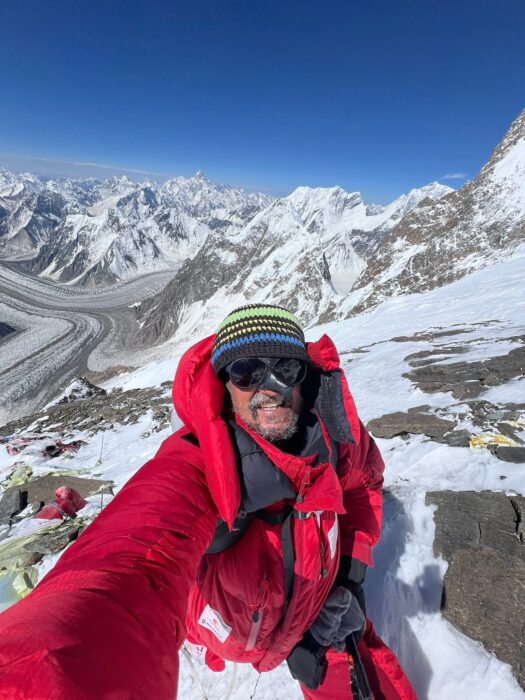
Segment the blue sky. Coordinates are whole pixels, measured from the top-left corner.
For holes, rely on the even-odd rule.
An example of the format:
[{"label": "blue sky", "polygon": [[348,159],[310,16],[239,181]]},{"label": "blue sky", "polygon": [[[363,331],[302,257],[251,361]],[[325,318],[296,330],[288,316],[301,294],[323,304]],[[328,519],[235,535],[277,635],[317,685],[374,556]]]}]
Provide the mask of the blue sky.
[{"label": "blue sky", "polygon": [[326,186],[338,184],[348,190],[360,190],[367,201],[387,202],[407,190],[437,180],[457,186],[474,177],[512,121],[525,106],[525,2],[521,0],[359,0],[235,0],[180,2],[121,0],[20,0],[0,6],[0,154],[5,164],[32,170],[93,174],[92,168],[70,164],[87,162],[163,175],[189,175],[201,168],[213,180],[284,195],[299,185]]}]

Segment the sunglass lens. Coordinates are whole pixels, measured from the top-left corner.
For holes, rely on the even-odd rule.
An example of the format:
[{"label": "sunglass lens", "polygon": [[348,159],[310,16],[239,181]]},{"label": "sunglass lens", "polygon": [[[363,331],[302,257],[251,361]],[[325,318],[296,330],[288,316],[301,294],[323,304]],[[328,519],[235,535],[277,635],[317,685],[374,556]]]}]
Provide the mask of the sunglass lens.
[{"label": "sunglass lens", "polygon": [[287,385],[292,386],[303,381],[306,374],[306,363],[301,360],[293,358],[282,358],[275,364],[274,369],[280,376]]},{"label": "sunglass lens", "polygon": [[252,388],[256,386],[262,381],[266,368],[266,364],[261,360],[254,358],[243,358],[233,362],[229,368],[228,373],[232,382],[240,388]]}]

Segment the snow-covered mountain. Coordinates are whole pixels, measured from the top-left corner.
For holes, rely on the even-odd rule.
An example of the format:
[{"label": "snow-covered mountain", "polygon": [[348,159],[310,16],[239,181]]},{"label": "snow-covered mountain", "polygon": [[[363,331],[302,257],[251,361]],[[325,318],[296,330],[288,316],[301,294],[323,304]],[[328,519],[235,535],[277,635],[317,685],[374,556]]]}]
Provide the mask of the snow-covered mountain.
[{"label": "snow-covered mountain", "polygon": [[287,197],[275,201],[258,214],[243,229],[215,232],[209,236],[196,255],[186,261],[171,283],[156,297],[143,303],[136,311],[140,321],[140,339],[147,344],[169,338],[192,314],[192,305],[197,304],[200,321],[205,324],[215,318],[215,310],[223,310],[226,297],[229,304],[255,303],[270,299],[294,309],[306,323],[311,323],[329,313],[339,298],[350,290],[354,282],[365,267],[367,254],[404,213],[425,198],[443,196],[454,190],[434,183],[419,190],[414,190],[386,207],[366,206],[358,192],[349,193],[340,188],[316,188],[300,187]]},{"label": "snow-covered mountain", "polygon": [[99,286],[160,269],[177,269],[186,259],[195,255],[213,229],[220,232],[241,227],[270,202],[270,198],[262,194],[254,194],[225,186],[215,187],[200,171],[192,178],[178,178],[169,180],[162,185],[148,181],[139,184],[131,182],[127,177],[115,177],[102,183],[95,184],[92,189],[93,200],[86,206],[64,216],[48,239],[41,247],[33,263],[33,271],[61,281],[86,286]]},{"label": "snow-covered mountain", "polygon": [[60,223],[68,214],[73,213],[88,205],[91,200],[90,191],[94,181],[85,180],[81,181],[67,180],[59,181],[42,179],[29,173],[15,174],[0,167],[0,250],[3,255],[31,253],[41,247]]},{"label": "snow-covered mountain", "polygon": [[178,330],[181,338],[195,331],[188,319],[197,320],[199,329],[211,329],[218,310],[244,303],[258,303],[268,300],[291,308],[308,325],[348,317],[397,294],[417,292],[438,287],[510,255],[525,238],[525,110],[512,125],[509,131],[476,178],[457,191],[435,183],[404,195],[386,207],[366,206],[358,193],[348,193],[340,188],[299,188],[288,197],[277,201],[261,212],[240,232],[220,240],[210,237],[194,258],[186,262],[171,284],[155,297],[138,307],[141,341],[147,344],[169,338]]},{"label": "snow-covered mountain", "polygon": [[32,271],[59,281],[85,286],[100,286],[160,269],[174,270],[174,279],[164,290],[135,309],[139,327],[137,342],[147,345],[171,338],[182,327],[186,335],[196,330],[190,319],[198,319],[199,328],[211,328],[225,306],[269,300],[290,307],[308,325],[347,317],[398,294],[416,292],[440,286],[509,255],[525,237],[525,110],[516,120],[479,175],[457,191],[436,182],[411,191],[385,206],[364,203],[359,192],[348,193],[339,187],[323,188],[300,187],[287,197],[278,199],[212,183],[200,172],[191,178],[175,177],[161,185],[148,181],[138,184],[123,177],[100,181],[50,180],[0,171],[0,255],[11,255],[15,249],[36,251]]},{"label": "snow-covered mountain", "polygon": [[475,179],[467,183],[459,190],[439,199],[423,202],[390,230],[354,287],[349,312],[354,314],[394,295],[422,291],[443,285],[507,256],[525,239],[525,110],[523,110]]},{"label": "snow-covered mountain", "polygon": [[[326,264],[330,263],[331,284],[337,293],[346,293],[364,266],[361,259],[371,246],[376,246],[386,232],[423,199],[443,196],[453,190],[437,183],[412,191],[386,206],[364,204],[359,193],[347,193],[339,187],[327,188],[300,187],[276,207],[276,200],[262,193],[251,193],[224,185],[213,185],[200,170],[192,178],[176,177],[160,185],[153,182],[134,183],[125,176],[112,178],[106,181],[69,179],[45,180],[29,174],[17,175],[2,169],[0,183],[0,254],[32,256],[32,272],[60,281],[85,286],[100,286],[158,269],[177,269],[201,252],[196,266],[229,264],[223,253],[231,247],[239,247],[232,271],[238,270],[238,261],[246,257],[248,264],[255,231],[266,230],[266,245],[273,248],[288,241],[314,256],[327,259],[321,264],[325,281],[329,282]],[[210,273],[224,280],[231,278],[227,269]],[[296,237],[296,221],[306,238]],[[255,219],[261,213],[265,221]],[[290,251],[283,250],[284,258]]]}]

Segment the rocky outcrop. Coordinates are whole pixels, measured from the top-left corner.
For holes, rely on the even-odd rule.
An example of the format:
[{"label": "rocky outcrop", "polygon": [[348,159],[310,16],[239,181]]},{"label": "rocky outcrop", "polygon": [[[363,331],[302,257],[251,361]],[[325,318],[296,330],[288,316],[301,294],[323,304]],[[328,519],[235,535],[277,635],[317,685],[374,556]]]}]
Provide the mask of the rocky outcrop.
[{"label": "rocky outcrop", "polygon": [[[525,372],[525,347],[519,347],[512,350],[507,354],[498,356],[482,361],[450,363],[432,363],[432,353],[419,353],[406,358],[412,366],[421,364],[411,371],[402,375],[417,385],[423,391],[429,393],[450,391],[455,398],[461,400],[479,396],[486,388],[502,384],[511,379],[523,376]],[[447,353],[447,349],[439,349],[440,358]]]},{"label": "rocky outcrop", "polygon": [[168,390],[172,382],[167,382],[160,388],[145,388],[126,391],[116,389],[106,394],[99,394],[82,400],[56,404],[48,407],[45,411],[24,417],[0,427],[0,437],[19,433],[31,425],[33,433],[44,433],[51,430],[55,433],[67,434],[74,430],[84,430],[92,432],[109,429],[118,424],[134,424],[151,409],[154,422],[153,430],[158,431],[170,425],[171,397]]},{"label": "rocky outcrop", "polygon": [[525,618],[523,604],[525,597],[525,551],[523,529],[523,517],[525,513],[525,498],[517,496],[509,497],[502,493],[486,492],[459,492],[443,491],[427,493],[426,503],[437,506],[434,518],[436,526],[434,549],[436,556],[442,556],[449,564],[443,583],[442,610],[444,617],[471,638],[479,641],[503,661],[510,664],[519,683],[525,690]]},{"label": "rocky outcrop", "polygon": [[454,429],[456,425],[454,421],[440,418],[434,415],[430,415],[413,410],[405,413],[399,412],[383,415],[382,417],[370,420],[367,425],[367,429],[376,437],[383,438],[390,438],[401,435],[416,434],[425,435],[432,438],[441,438]]},{"label": "rocky outcrop", "polygon": [[85,400],[97,396],[103,397],[107,394],[106,390],[94,384],[84,377],[79,377],[70,383],[62,393],[53,403],[58,404],[68,403],[75,401]]}]

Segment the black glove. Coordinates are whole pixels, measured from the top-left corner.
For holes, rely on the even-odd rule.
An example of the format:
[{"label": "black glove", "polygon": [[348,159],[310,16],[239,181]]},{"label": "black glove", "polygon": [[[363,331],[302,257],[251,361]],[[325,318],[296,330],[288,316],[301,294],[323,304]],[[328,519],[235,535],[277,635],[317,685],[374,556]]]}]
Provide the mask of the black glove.
[{"label": "black glove", "polygon": [[362,636],[365,626],[365,617],[357,600],[347,588],[340,586],[333,590],[327,598],[316,619],[309,629],[309,631],[317,643],[324,647],[332,647],[337,651],[344,651],[346,647],[346,638],[353,633],[357,640]]},{"label": "black glove", "polygon": [[366,577],[367,565],[357,559],[346,556],[341,556],[338,572],[334,586],[342,586],[348,589],[357,600],[366,618],[366,604],[364,591],[362,585]]},{"label": "black glove", "polygon": [[323,682],[327,671],[328,663],[325,656],[327,649],[316,642],[311,633],[307,631],[300,642],[295,646],[287,659],[287,663],[292,677],[297,680],[309,689],[314,690],[318,688]]}]

